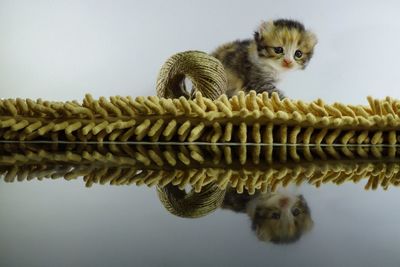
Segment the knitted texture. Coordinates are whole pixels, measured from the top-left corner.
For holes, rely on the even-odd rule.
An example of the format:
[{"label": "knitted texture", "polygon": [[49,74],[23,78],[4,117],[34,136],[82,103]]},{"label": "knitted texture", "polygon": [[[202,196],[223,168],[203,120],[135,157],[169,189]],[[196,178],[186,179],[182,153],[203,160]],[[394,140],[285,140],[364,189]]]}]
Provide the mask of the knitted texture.
[{"label": "knitted texture", "polygon": [[0,100],[0,140],[47,140],[58,141],[62,140],[73,141],[148,141],[152,142],[167,141],[192,142],[199,141],[213,143],[219,142],[303,144],[398,144],[400,140],[398,131],[400,123],[400,101],[389,98],[382,100],[368,98],[370,106],[355,106],[336,103],[329,105],[320,100],[308,103],[299,100],[279,99],[276,93],[270,96],[266,93],[260,94],[253,92],[246,95],[242,93],[229,99],[224,94],[214,101],[204,97],[198,91],[194,100],[182,97],[175,99],[160,98],[155,96],[134,98],[128,97],[112,97],[108,100],[102,97],[96,101],[88,94],[81,103],[75,102],[54,102],[39,100],[35,101],[18,99]]}]

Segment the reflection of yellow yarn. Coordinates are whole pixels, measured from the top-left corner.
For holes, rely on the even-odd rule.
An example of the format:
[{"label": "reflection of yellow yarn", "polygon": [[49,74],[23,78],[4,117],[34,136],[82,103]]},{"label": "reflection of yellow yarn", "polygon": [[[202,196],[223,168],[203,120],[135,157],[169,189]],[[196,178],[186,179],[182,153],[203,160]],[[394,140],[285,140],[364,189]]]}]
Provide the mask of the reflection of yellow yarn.
[{"label": "reflection of yellow yarn", "polygon": [[95,162],[107,162],[121,165],[126,164],[151,169],[182,169],[200,167],[219,167],[224,166],[234,169],[240,169],[244,166],[256,166],[260,168],[272,165],[301,163],[338,160],[342,161],[353,160],[381,161],[394,160],[399,153],[400,147],[396,146],[323,146],[281,145],[277,146],[267,145],[197,145],[193,144],[185,145],[157,145],[151,144],[147,145],[109,144],[73,144],[62,145],[55,143],[51,146],[38,144],[23,144],[0,144],[0,161],[9,164],[23,164],[43,160],[54,163],[75,161],[80,164],[91,164]]},{"label": "reflection of yellow yarn", "polygon": [[160,201],[167,210],[171,213],[180,217],[189,218],[196,218],[204,216],[212,212],[221,207],[225,194],[225,190],[219,189],[213,182],[203,187],[200,192],[191,191],[187,193],[183,190],[171,185],[168,185],[164,187],[157,187],[157,191]]},{"label": "reflection of yellow yarn", "polygon": [[[193,146],[119,146],[113,145],[97,147],[93,146],[77,146],[71,151],[44,149],[34,145],[30,146],[2,145],[0,149],[0,173],[7,182],[49,178],[50,179],[64,178],[68,180],[75,179],[82,176],[87,186],[94,184],[129,185],[142,185],[164,187],[168,185],[174,185],[182,190],[189,185],[194,188],[194,192],[201,192],[205,186],[214,184],[221,190],[231,187],[235,188],[239,193],[246,191],[252,194],[257,190],[265,191],[269,189],[273,190],[280,185],[310,183],[317,186],[327,183],[340,184],[346,182],[358,182],[364,179],[368,179],[365,189],[375,189],[379,187],[386,189],[390,186],[398,186],[400,182],[400,164],[392,159],[384,157],[355,158],[351,159],[344,157],[338,158],[330,157],[327,153],[325,158],[315,156],[312,161],[305,160],[294,161],[290,158],[277,158],[271,165],[251,156],[241,163],[237,161],[227,163],[222,151],[228,148],[232,151],[245,151],[244,146],[234,147],[229,147],[219,150],[218,146],[204,146],[193,148]],[[204,160],[195,160],[189,156],[196,153]],[[282,146],[274,148],[278,154],[286,149]],[[187,153],[182,159],[178,158],[180,153]],[[339,147],[335,155],[341,155]],[[246,147],[250,150],[257,147]]]},{"label": "reflection of yellow yarn", "polygon": [[364,189],[376,189],[380,187],[386,189],[390,186],[398,186],[400,182],[400,167],[399,163],[371,162],[330,162],[306,163],[291,165],[272,166],[260,169],[244,166],[242,170],[221,167],[209,168],[189,168],[182,170],[154,170],[129,166],[113,166],[102,160],[102,165],[98,164],[80,165],[73,162],[58,164],[41,164],[37,162],[29,164],[18,164],[0,165],[0,172],[6,182],[20,181],[36,179],[41,180],[46,178],[53,179],[63,178],[70,180],[82,177],[88,187],[94,184],[127,185],[142,185],[163,187],[167,185],[174,185],[182,190],[189,185],[193,186],[195,192],[201,192],[204,186],[215,183],[222,191],[231,185],[239,193],[246,191],[250,194],[254,194],[257,189],[264,192],[270,189],[274,190],[279,185],[310,183],[318,187],[327,183],[341,184],[345,182],[352,182],[356,183],[364,179],[369,179]]}]

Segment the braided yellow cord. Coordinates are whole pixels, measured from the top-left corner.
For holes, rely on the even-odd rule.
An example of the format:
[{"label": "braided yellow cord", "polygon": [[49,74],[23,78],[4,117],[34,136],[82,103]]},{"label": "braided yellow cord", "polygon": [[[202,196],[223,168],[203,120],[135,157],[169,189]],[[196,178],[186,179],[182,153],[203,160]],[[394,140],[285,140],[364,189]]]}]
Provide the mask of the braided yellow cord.
[{"label": "braided yellow cord", "polygon": [[213,143],[218,142],[311,144],[398,144],[400,140],[398,130],[400,123],[400,101],[389,98],[382,100],[368,98],[370,106],[357,106],[338,104],[329,105],[320,100],[308,103],[297,100],[280,100],[276,93],[270,96],[266,93],[258,94],[252,92],[247,95],[242,93],[229,99],[224,95],[213,101],[197,93],[194,100],[182,97],[175,99],[158,98],[154,96],[133,98],[127,97],[112,97],[108,100],[104,98],[95,100],[88,94],[81,104],[76,102],[58,102],[12,99],[0,100],[0,140],[49,140],[58,141],[62,140],[77,141],[137,141],[146,140],[151,142],[176,140],[182,142],[191,142],[200,141]]},{"label": "braided yellow cord", "polygon": [[166,98],[178,98],[181,96],[191,96],[184,85],[184,78],[188,78],[192,81],[193,91],[201,91],[204,96],[211,99],[215,99],[226,91],[227,81],[223,65],[215,58],[203,52],[197,51],[188,51],[176,54],[167,60],[161,69],[157,81],[157,95]]}]

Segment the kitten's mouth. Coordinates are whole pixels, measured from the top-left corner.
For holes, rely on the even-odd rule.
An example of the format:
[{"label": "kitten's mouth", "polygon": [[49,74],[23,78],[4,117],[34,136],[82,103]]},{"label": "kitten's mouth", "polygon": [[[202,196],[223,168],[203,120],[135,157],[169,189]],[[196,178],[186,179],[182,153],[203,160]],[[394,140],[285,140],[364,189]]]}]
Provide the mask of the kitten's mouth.
[{"label": "kitten's mouth", "polygon": [[282,66],[287,69],[291,69],[292,68],[292,64],[282,63]]}]

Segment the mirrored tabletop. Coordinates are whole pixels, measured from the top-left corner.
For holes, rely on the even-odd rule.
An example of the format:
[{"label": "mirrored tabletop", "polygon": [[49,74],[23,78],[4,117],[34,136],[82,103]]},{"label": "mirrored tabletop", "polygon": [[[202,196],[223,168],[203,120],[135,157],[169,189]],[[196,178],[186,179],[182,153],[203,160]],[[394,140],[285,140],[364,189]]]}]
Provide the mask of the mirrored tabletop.
[{"label": "mirrored tabletop", "polygon": [[400,223],[398,208],[400,176],[399,146],[342,146],[338,145],[322,146],[231,144],[204,144],[144,143],[2,142],[0,148],[0,266],[284,266],[398,266],[400,262],[398,250],[400,234],[397,228]]}]

